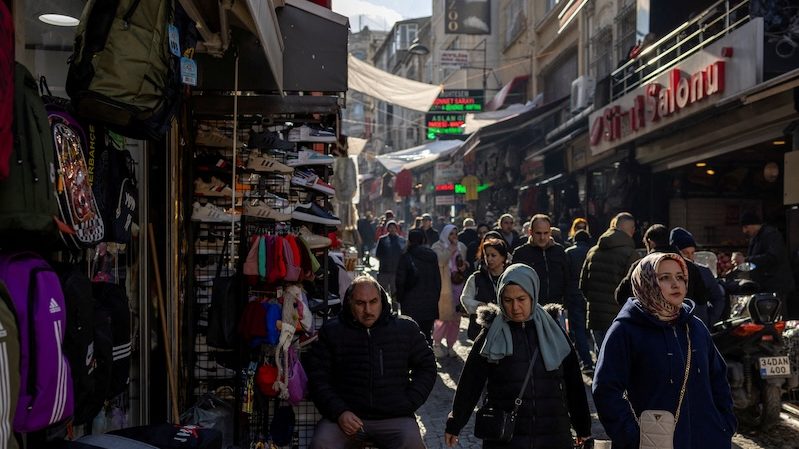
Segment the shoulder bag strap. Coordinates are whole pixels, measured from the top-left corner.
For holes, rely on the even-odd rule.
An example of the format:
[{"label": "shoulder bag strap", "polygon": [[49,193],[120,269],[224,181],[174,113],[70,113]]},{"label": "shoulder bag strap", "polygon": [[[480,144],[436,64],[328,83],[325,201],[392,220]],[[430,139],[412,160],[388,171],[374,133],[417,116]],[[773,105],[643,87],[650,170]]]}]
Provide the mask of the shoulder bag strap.
[{"label": "shoulder bag strap", "polygon": [[679,419],[681,407],[683,401],[687,386],[687,382],[689,377],[691,366],[692,350],[692,346],[691,342],[689,329],[690,323],[686,325],[687,349],[687,354],[685,371],[684,378],[681,389],[678,403],[675,415],[675,427]]},{"label": "shoulder bag strap", "polygon": [[522,403],[522,398],[527,386],[528,382],[530,381],[534,365],[539,353],[539,349],[540,348],[536,347],[531,361],[519,394],[514,403],[514,407],[511,416],[515,419],[519,408]]}]

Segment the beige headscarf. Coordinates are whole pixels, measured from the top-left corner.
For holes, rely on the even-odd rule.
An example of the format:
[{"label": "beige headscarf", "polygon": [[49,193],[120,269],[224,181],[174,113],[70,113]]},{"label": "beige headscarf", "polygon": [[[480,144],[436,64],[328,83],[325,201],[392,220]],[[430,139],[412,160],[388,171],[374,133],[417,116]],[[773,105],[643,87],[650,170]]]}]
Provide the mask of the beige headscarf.
[{"label": "beige headscarf", "polygon": [[672,253],[652,253],[643,258],[633,272],[631,278],[632,292],[635,297],[648,312],[654,315],[663,321],[672,321],[679,315],[680,307],[672,304],[667,301],[663,295],[657,280],[657,268],[662,261],[667,260],[673,260],[678,263],[686,279],[686,284],[688,279],[688,273],[686,263],[679,255]]}]

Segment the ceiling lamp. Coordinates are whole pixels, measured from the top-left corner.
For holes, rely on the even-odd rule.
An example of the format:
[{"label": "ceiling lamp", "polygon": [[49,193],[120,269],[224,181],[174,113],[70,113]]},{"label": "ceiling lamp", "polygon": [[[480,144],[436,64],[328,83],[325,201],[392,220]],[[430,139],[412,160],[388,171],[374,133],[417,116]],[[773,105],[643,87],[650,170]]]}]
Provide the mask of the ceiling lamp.
[{"label": "ceiling lamp", "polygon": [[776,146],[782,145],[785,145],[786,143],[786,141],[784,140],[775,140],[771,143]]},{"label": "ceiling lamp", "polygon": [[698,162],[694,165],[696,165],[696,167],[704,167],[708,164],[705,162]]},{"label": "ceiling lamp", "polygon": [[706,173],[711,176],[716,174],[715,170],[711,169],[707,169],[709,170],[706,170]]},{"label": "ceiling lamp", "polygon": [[76,26],[80,23],[79,19],[71,16],[59,14],[43,14],[37,18],[42,22],[51,25],[57,26],[68,27],[72,27]]}]

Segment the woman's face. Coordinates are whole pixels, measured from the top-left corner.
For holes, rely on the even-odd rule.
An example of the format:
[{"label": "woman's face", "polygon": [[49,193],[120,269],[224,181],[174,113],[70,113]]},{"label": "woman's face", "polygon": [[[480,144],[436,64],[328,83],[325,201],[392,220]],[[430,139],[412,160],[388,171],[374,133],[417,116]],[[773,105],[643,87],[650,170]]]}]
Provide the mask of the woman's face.
[{"label": "woman's face", "polygon": [[485,247],[484,255],[484,259],[486,264],[489,271],[498,271],[503,267],[507,257],[503,257],[495,248],[491,247]]},{"label": "woman's face", "polygon": [[665,259],[658,264],[656,273],[657,279],[663,298],[669,303],[675,306],[681,306],[685,298],[687,290],[687,279],[680,266],[675,260]]},{"label": "woman's face", "polygon": [[501,292],[501,298],[502,306],[506,315],[511,321],[518,322],[525,322],[530,317],[532,309],[532,300],[528,293],[518,285],[513,284],[509,284]]},{"label": "woman's face", "polygon": [[458,240],[458,236],[457,231],[453,229],[453,231],[449,234],[448,239],[450,243],[456,243]]}]

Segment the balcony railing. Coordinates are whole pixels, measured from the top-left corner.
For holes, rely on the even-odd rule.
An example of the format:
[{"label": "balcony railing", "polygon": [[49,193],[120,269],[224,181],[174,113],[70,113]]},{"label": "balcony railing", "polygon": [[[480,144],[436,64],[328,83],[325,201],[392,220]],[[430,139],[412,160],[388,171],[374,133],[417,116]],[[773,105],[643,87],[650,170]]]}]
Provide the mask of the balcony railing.
[{"label": "balcony railing", "polygon": [[750,20],[749,7],[750,0],[720,0],[690,20],[684,23],[665,36],[644,48],[637,57],[628,61],[611,74],[610,97],[612,101],[653,79],[679,62],[692,55],[744,25]]}]

